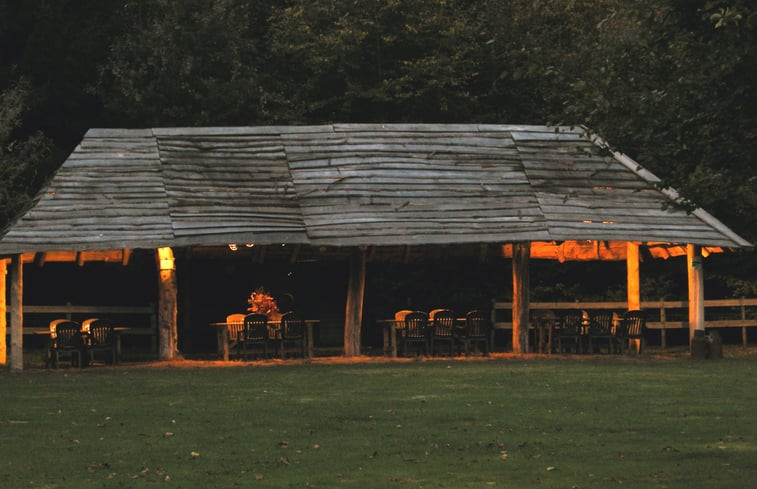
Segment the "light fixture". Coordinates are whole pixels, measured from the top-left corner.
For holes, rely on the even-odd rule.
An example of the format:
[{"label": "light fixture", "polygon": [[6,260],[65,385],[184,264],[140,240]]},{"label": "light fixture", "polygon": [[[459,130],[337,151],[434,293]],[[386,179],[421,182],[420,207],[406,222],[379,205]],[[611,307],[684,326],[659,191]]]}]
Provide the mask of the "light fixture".
[{"label": "light fixture", "polygon": [[171,247],[162,247],[157,249],[159,262],[159,269],[162,271],[175,270],[175,263],[173,253]]},{"label": "light fixture", "polygon": [[253,243],[247,243],[246,242],[245,247],[250,248],[254,247],[256,245]]},{"label": "light fixture", "polygon": [[228,246],[231,251],[237,251],[238,247],[237,244],[233,243],[229,243]]}]

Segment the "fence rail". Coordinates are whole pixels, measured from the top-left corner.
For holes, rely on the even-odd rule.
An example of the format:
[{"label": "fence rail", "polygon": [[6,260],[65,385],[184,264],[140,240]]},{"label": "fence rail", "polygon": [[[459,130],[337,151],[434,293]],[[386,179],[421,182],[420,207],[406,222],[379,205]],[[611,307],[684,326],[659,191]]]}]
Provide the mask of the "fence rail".
[{"label": "fence rail", "polygon": [[[747,347],[747,327],[757,327],[757,298],[705,300],[705,328],[741,328],[743,346]],[[666,330],[688,329],[688,301],[661,301],[641,301],[641,309],[648,313],[647,324],[648,329],[660,330],[662,348],[666,348]],[[579,310],[600,310],[625,311],[627,307],[627,302],[530,302],[530,310],[543,310],[547,309],[556,311]],[[494,300],[492,311],[492,323],[496,329],[512,329],[512,322],[502,320],[507,310],[511,316],[512,306],[510,302],[498,301]]]}]

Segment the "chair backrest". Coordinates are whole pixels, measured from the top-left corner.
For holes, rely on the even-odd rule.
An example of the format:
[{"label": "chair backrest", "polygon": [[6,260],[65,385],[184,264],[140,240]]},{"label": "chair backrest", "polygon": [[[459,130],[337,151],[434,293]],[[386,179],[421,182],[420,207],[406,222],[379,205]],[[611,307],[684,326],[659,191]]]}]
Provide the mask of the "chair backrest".
[{"label": "chair backrest", "polygon": [[444,311],[448,310],[443,308],[438,308],[430,311],[428,314],[429,321],[433,321],[434,317],[435,317],[436,313],[443,311]]},{"label": "chair backrest", "polygon": [[268,332],[267,323],[268,319],[266,315],[257,313],[251,313],[243,317],[243,334],[242,338],[249,341],[261,341],[268,338]]},{"label": "chair backrest", "polygon": [[441,337],[452,337],[456,320],[456,314],[451,309],[438,309],[434,311],[434,315],[431,321],[431,331],[434,336]]},{"label": "chair backrest", "polygon": [[282,315],[281,320],[281,329],[282,339],[296,340],[304,338],[305,330],[304,322],[296,311],[291,311]]},{"label": "chair backrest", "polygon": [[561,318],[560,323],[560,328],[562,331],[571,333],[575,332],[579,332],[583,321],[583,316],[581,312],[575,311],[565,313]]},{"label": "chair backrest", "polygon": [[394,316],[396,327],[400,328],[404,328],[404,320],[407,315],[413,311],[406,309],[403,310],[400,310],[395,313]]},{"label": "chair backrest", "polygon": [[404,319],[404,337],[409,338],[425,338],[428,334],[428,314],[422,311],[414,311],[407,314]]},{"label": "chair backrest", "polygon": [[69,319],[55,319],[49,322],[49,332],[51,340],[56,338],[56,328],[58,324],[72,321]]},{"label": "chair backrest", "polygon": [[625,333],[629,336],[640,336],[643,334],[645,326],[645,316],[640,310],[632,310],[625,313],[622,322]]},{"label": "chair backrest", "polygon": [[88,331],[88,342],[90,346],[108,345],[112,345],[114,340],[114,333],[113,326],[106,321],[101,319],[94,319],[85,321],[86,325],[85,331]]},{"label": "chair backrest", "polygon": [[246,315],[241,313],[237,313],[233,314],[227,315],[226,320],[227,328],[229,332],[229,339],[235,340],[240,337],[243,330],[244,323]]},{"label": "chair backrest", "polygon": [[480,310],[471,310],[466,314],[465,329],[465,335],[468,337],[486,337],[489,333],[489,321],[487,316]]},{"label": "chair backrest", "polygon": [[608,333],[612,330],[613,324],[613,314],[608,311],[597,311],[599,312],[592,313],[590,317],[591,321],[591,328],[596,331],[604,333]]},{"label": "chair backrest", "polygon": [[81,344],[81,326],[78,322],[66,320],[67,321],[62,321],[56,324],[55,328],[56,340],[56,346],[59,348],[78,348]]}]

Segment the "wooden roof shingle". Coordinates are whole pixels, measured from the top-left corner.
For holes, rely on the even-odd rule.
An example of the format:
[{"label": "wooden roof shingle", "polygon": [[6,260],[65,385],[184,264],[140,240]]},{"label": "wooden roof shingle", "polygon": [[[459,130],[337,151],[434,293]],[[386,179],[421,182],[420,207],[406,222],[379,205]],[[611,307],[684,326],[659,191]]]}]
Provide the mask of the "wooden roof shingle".
[{"label": "wooden roof shingle", "polygon": [[244,243],[297,243],[330,246],[487,243],[538,241],[597,240],[684,243],[735,248],[752,246],[702,209],[690,214],[662,206],[663,202],[677,197],[673,191],[663,192],[654,187],[657,178],[624,155],[608,153],[580,128],[535,126],[456,124],[336,124],[316,126],[282,126],[207,128],[91,129],[40,195],[37,204],[10,227],[0,241],[0,254],[66,250],[94,250]]}]

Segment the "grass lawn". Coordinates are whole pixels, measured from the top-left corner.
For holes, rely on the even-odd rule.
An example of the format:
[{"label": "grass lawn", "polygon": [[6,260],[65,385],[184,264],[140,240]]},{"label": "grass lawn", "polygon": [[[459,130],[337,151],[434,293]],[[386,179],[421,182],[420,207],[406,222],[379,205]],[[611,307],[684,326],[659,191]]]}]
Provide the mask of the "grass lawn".
[{"label": "grass lawn", "polygon": [[497,358],[484,361],[435,361],[289,364],[230,366],[152,366],[130,365],[59,371],[29,370],[16,376],[0,370],[0,488],[146,487],[185,488],[302,488],[306,487],[391,488],[738,488],[753,487],[757,476],[757,355],[740,355],[717,361],[693,361],[682,357],[601,358]]}]

